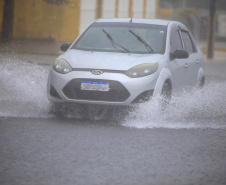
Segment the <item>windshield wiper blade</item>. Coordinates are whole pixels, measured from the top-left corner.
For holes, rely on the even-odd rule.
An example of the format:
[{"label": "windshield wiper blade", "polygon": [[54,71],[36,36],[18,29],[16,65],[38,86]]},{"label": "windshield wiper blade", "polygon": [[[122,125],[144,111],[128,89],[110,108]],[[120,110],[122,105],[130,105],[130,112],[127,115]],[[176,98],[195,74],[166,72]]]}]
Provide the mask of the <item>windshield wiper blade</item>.
[{"label": "windshield wiper blade", "polygon": [[[123,49],[123,52],[127,51],[125,52],[130,53],[130,51],[124,47],[114,41],[110,34],[108,33],[103,29],[102,30],[107,36],[111,42],[113,46],[113,47],[117,49],[115,46],[116,45]],[[122,51],[121,49],[120,51]]]},{"label": "windshield wiper blade", "polygon": [[143,45],[144,43],[144,45],[148,50],[150,53],[153,53],[154,51],[150,45],[144,40],[139,36],[136,34],[131,30],[129,30],[130,33],[136,37],[138,41],[140,41]]}]

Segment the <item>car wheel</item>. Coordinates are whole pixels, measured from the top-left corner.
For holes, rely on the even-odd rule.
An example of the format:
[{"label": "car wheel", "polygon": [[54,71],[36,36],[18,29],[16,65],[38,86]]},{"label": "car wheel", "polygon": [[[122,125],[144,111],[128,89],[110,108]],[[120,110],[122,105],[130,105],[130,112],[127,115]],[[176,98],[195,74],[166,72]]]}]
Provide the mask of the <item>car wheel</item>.
[{"label": "car wheel", "polygon": [[198,88],[202,89],[204,87],[205,83],[205,78],[203,76],[202,78],[198,85]]},{"label": "car wheel", "polygon": [[171,93],[172,91],[170,82],[166,81],[163,85],[161,96],[160,102],[160,106],[163,111],[167,106],[169,103],[171,99]]},{"label": "car wheel", "polygon": [[52,102],[50,106],[50,111],[48,112],[54,116],[54,117],[59,118],[64,118],[66,113],[68,110],[67,106],[66,105],[62,103],[58,103]]},{"label": "car wheel", "polygon": [[49,113],[55,117],[58,118],[65,118],[72,117],[82,119],[87,119],[88,111],[87,106],[82,104],[70,103],[59,103],[53,102],[55,103],[51,103],[51,105]]}]

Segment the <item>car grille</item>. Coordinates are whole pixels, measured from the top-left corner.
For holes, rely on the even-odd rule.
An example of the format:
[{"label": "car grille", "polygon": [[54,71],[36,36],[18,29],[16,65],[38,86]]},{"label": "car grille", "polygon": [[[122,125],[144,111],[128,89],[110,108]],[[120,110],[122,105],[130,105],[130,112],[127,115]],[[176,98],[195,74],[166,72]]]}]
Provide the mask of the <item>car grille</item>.
[{"label": "car grille", "polygon": [[[73,79],[63,88],[63,92],[66,97],[70,99],[84,100],[99,101],[121,102],[123,102],[127,99],[129,98],[130,94],[128,91],[120,82],[116,81],[109,80],[89,79]],[[81,90],[81,82],[85,80],[86,81],[104,82],[108,82],[109,84],[110,90],[108,91],[101,91],[85,90]]]}]

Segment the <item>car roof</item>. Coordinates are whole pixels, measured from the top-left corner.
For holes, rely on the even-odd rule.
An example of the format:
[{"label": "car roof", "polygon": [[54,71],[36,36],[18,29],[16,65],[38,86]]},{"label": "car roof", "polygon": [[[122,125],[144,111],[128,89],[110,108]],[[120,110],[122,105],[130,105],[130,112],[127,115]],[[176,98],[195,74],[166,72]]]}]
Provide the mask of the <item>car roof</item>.
[{"label": "car roof", "polygon": [[[132,23],[137,23],[148,24],[161,25],[166,26],[171,22],[175,22],[173,21],[164,20],[158,19],[144,19],[136,18],[132,18]],[[110,19],[99,19],[94,22],[100,23],[105,22],[111,22],[113,23],[115,22],[119,23],[117,22],[124,23],[129,23],[131,20],[131,18],[114,18]]]}]

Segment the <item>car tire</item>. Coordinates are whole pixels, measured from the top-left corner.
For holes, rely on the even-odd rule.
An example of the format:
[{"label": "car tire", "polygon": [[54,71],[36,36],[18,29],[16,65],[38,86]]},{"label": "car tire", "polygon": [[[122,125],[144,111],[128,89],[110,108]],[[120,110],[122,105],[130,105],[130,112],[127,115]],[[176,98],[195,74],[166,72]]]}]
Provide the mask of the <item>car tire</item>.
[{"label": "car tire", "polygon": [[202,78],[198,85],[198,88],[202,89],[204,87],[205,83],[205,77],[202,77]]},{"label": "car tire", "polygon": [[62,103],[58,103],[52,102],[50,106],[50,110],[49,113],[55,117],[58,118],[64,118],[66,113],[68,109],[66,105]]},{"label": "car tire", "polygon": [[166,110],[165,109],[168,105],[171,99],[172,93],[171,83],[169,81],[165,81],[167,82],[164,82],[162,89],[160,103],[160,107],[162,110]]},{"label": "car tire", "polygon": [[86,105],[73,103],[62,103],[52,102],[51,104],[49,113],[55,117],[56,118],[65,118],[72,117],[82,119],[87,119],[89,117],[88,114],[88,109]]}]

